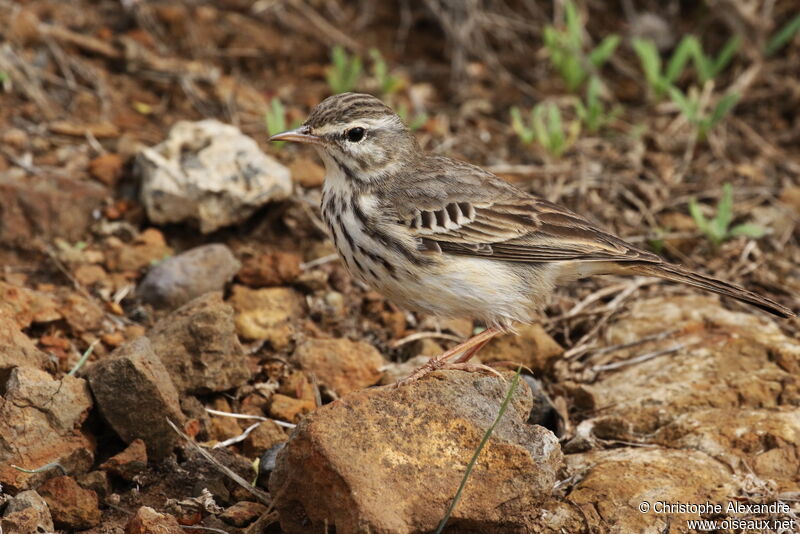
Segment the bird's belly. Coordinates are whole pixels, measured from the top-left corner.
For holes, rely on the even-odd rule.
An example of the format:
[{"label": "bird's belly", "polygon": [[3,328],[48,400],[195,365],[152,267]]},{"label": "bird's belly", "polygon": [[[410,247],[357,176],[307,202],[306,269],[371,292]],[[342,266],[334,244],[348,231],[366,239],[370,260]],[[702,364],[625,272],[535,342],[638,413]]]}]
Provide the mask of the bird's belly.
[{"label": "bird's belly", "polygon": [[491,260],[458,256],[447,256],[421,269],[412,269],[408,276],[377,280],[367,280],[375,289],[400,306],[409,309],[446,317],[463,317],[479,319],[490,325],[507,326],[514,322],[532,322],[552,290],[552,282],[545,265],[537,275],[535,267],[525,266],[525,271],[517,265]]}]

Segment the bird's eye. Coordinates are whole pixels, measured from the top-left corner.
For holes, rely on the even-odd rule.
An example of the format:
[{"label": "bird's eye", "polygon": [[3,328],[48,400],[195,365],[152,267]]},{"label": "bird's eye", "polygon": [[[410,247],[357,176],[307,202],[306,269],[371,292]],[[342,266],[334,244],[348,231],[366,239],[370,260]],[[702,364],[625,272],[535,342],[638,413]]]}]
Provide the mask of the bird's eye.
[{"label": "bird's eye", "polygon": [[348,141],[353,142],[358,142],[362,140],[365,132],[364,128],[360,127],[355,127],[346,131],[345,135]]}]

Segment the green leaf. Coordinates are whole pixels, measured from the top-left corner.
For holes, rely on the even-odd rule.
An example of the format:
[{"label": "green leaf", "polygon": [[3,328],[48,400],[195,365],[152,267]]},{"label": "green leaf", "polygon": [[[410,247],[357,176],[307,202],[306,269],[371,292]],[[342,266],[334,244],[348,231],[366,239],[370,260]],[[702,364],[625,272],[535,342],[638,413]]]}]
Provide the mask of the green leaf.
[{"label": "green leaf", "polygon": [[673,53],[666,67],[664,78],[668,84],[674,83],[680,76],[683,72],[689,60],[699,52],[698,48],[699,44],[696,38],[690,35],[686,35],[680,42]]},{"label": "green leaf", "polygon": [[655,44],[652,41],[635,38],[632,44],[635,52],[639,58],[640,63],[645,74],[645,77],[652,91],[658,96],[664,93],[664,82],[661,75],[661,59]]},{"label": "green leaf", "polygon": [[530,144],[534,139],[534,133],[530,128],[526,127],[522,119],[520,111],[518,107],[515,106],[510,109],[511,121],[511,125],[513,130],[524,144]]},{"label": "green leaf", "polygon": [[709,127],[714,128],[719,121],[723,118],[733,109],[740,99],[740,94],[733,92],[727,94],[720,99],[715,106],[709,118]]},{"label": "green leaf", "polygon": [[699,231],[706,235],[706,236],[710,236],[710,231],[709,224],[707,220],[703,214],[695,198],[691,198],[689,201],[689,211]]},{"label": "green leaf", "polygon": [[565,12],[564,12],[567,31],[567,35],[569,39],[568,45],[577,50],[580,50],[582,42],[582,25],[576,6],[571,0],[567,0],[564,5]]},{"label": "green leaf", "polygon": [[795,35],[800,29],[800,13],[797,14],[771,37],[765,47],[765,55],[770,56],[782,48],[792,40]]},{"label": "green leaf", "polygon": [[715,237],[721,242],[726,236],[728,232],[728,228],[733,218],[733,186],[729,183],[724,183],[722,190],[722,194],[717,207],[717,212],[714,218],[711,222],[711,230]]},{"label": "green leaf", "polygon": [[684,116],[693,124],[697,124],[698,118],[697,109],[698,103],[685,95],[677,88],[673,86],[669,86],[668,89],[671,100],[678,106]]},{"label": "green leaf", "polygon": [[735,55],[739,48],[741,43],[741,38],[737,35],[727,41],[725,45],[711,65],[711,78],[715,77],[726,68]]},{"label": "green leaf", "polygon": [[754,238],[760,238],[766,234],[766,230],[758,225],[745,223],[745,224],[736,225],[729,231],[729,236],[734,237],[742,236]]},{"label": "green leaf", "polygon": [[605,38],[601,42],[589,55],[589,60],[595,67],[599,69],[613,54],[620,42],[620,37],[617,35],[610,35]]}]

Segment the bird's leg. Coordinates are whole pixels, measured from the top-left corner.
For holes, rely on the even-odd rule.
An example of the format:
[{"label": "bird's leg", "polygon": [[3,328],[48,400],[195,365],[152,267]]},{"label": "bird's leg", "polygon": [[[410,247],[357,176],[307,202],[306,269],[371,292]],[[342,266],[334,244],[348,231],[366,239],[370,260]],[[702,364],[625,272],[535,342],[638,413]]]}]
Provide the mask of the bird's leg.
[{"label": "bird's leg", "polygon": [[[398,381],[395,386],[403,385],[417,380],[436,370],[443,369],[458,369],[468,371],[486,371],[500,376],[497,371],[481,364],[468,364],[467,361],[477,353],[489,340],[498,335],[504,333],[504,331],[495,327],[491,327],[476,335],[438,356],[430,360],[424,365],[419,368],[406,378]],[[462,354],[455,361],[451,362],[449,360],[458,354]]]}]

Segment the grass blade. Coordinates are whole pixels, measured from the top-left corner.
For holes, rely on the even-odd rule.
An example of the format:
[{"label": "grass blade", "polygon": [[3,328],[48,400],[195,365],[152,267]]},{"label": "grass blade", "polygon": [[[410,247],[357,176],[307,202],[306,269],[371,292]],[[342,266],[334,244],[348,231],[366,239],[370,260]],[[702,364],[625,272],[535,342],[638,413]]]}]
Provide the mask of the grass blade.
[{"label": "grass blade", "polygon": [[786,24],[776,33],[770,38],[765,48],[765,55],[770,56],[788,44],[794,36],[800,29],[800,13],[799,13]]},{"label": "grass blade", "polygon": [[482,450],[490,438],[495,428],[501,419],[507,409],[519,383],[521,368],[520,366],[512,380],[507,393],[493,422],[487,430],[475,451],[466,469],[456,493],[445,515],[438,526],[434,534],[441,534],[460,499],[469,477],[473,469]]}]

